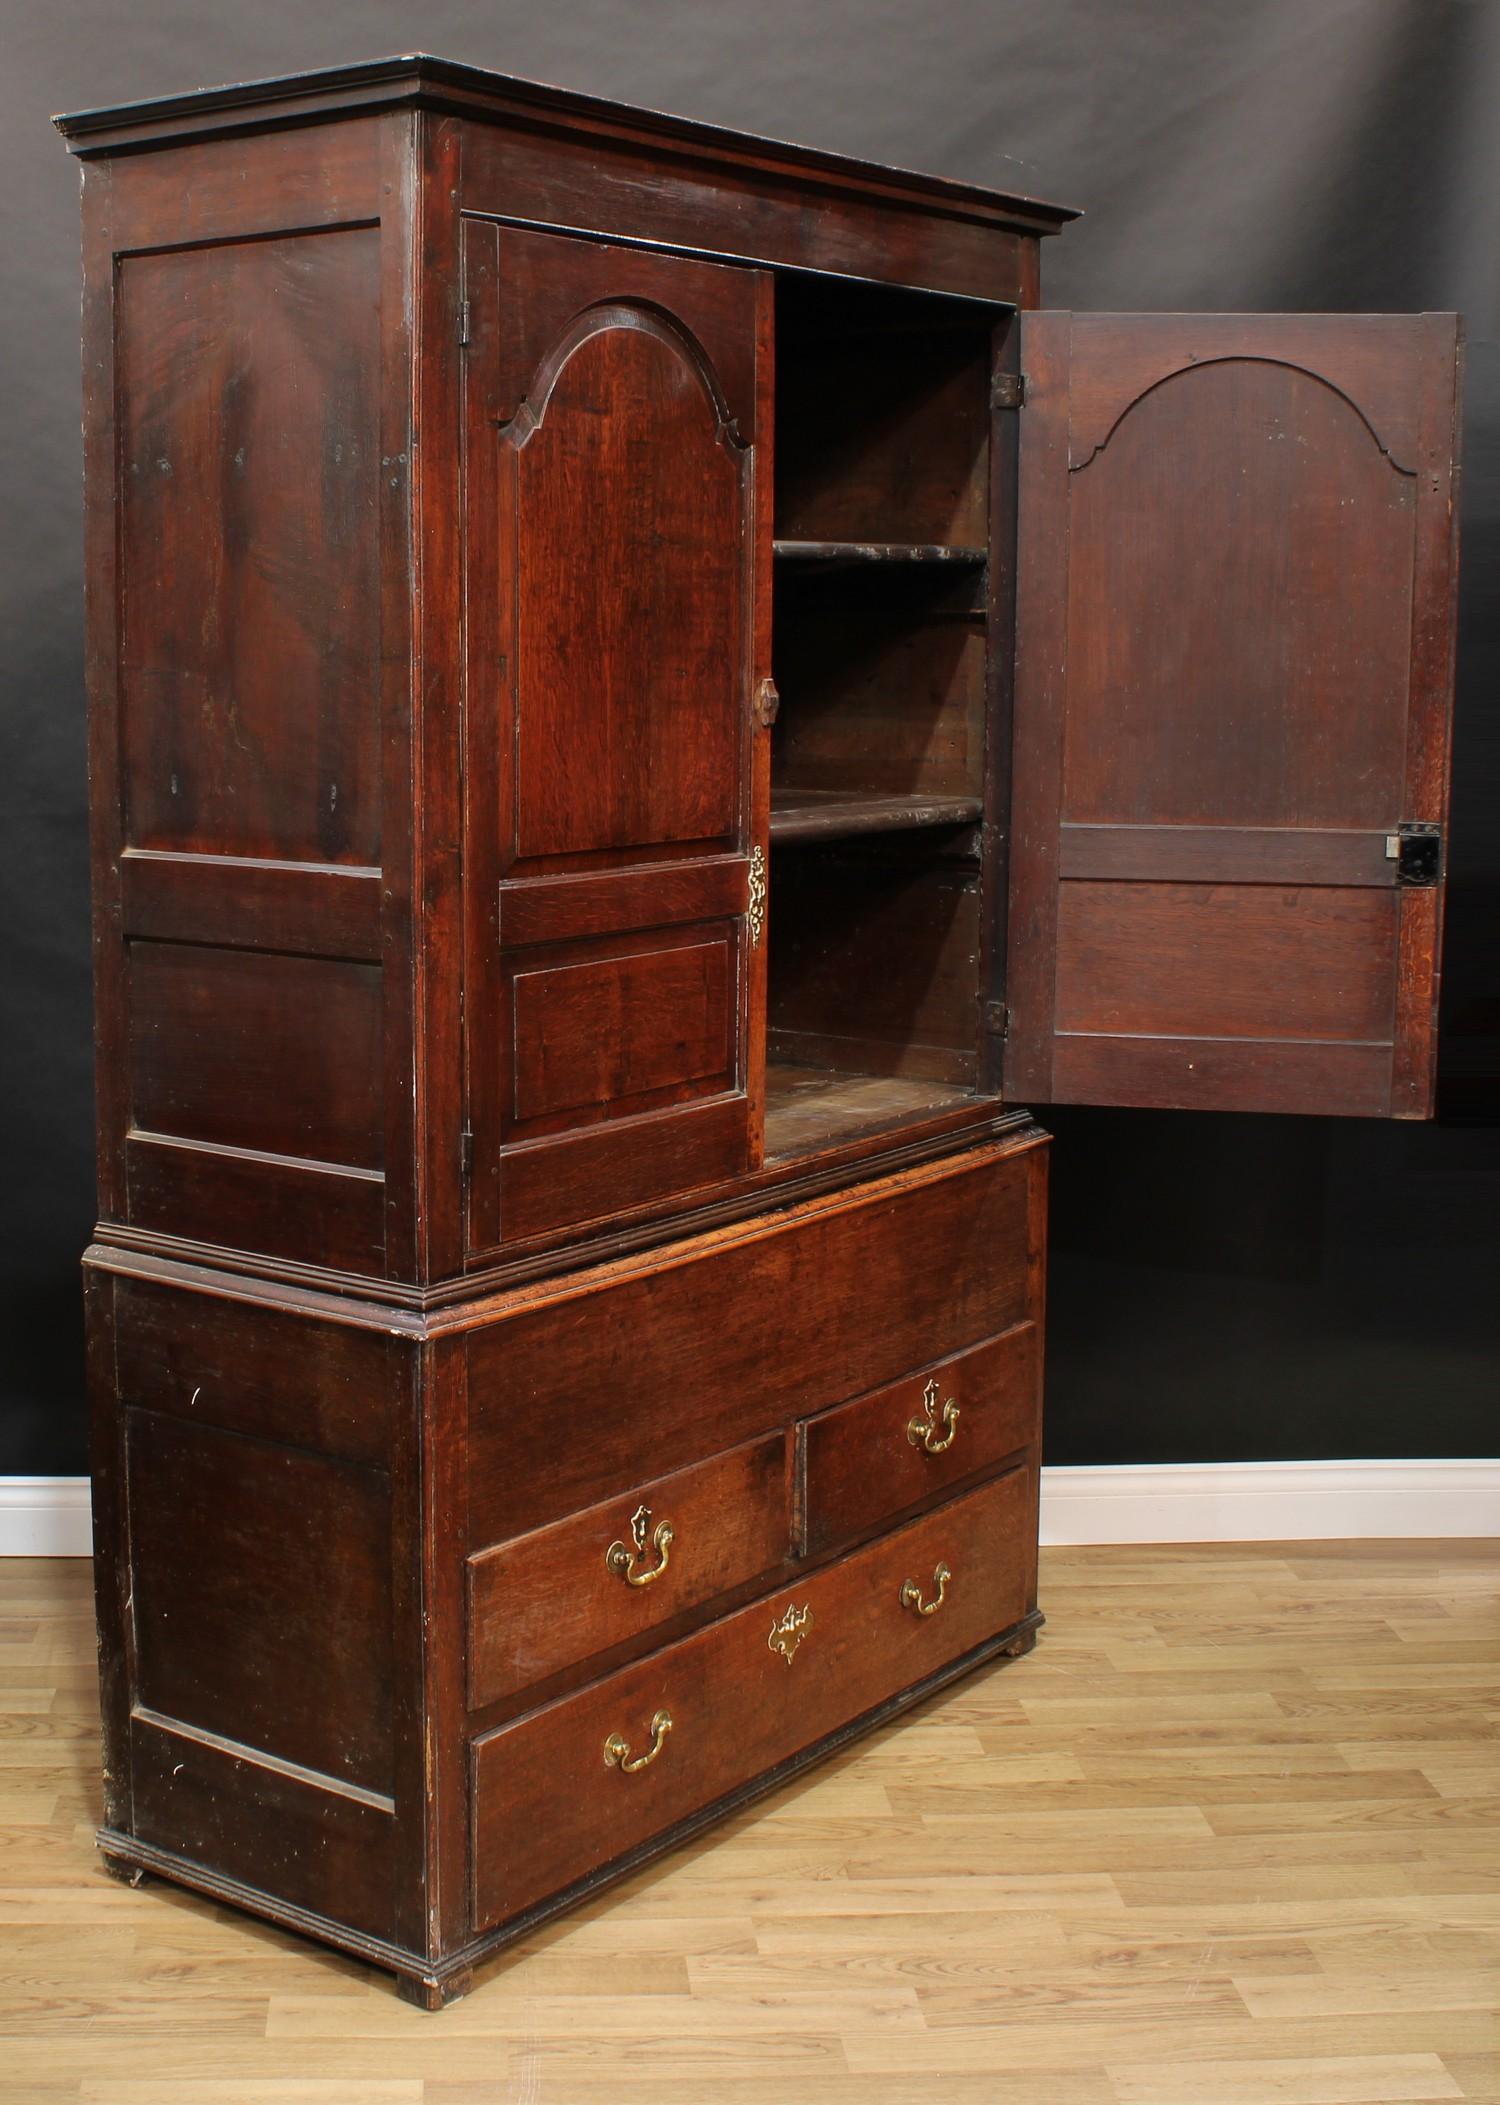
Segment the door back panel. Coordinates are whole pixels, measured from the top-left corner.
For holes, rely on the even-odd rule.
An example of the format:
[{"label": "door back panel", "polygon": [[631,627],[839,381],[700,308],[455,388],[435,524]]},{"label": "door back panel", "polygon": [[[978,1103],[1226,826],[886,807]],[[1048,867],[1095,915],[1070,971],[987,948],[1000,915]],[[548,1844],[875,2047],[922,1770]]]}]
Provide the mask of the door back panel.
[{"label": "door back panel", "polygon": [[1457,334],[1454,316],[1037,316],[1025,317],[1028,394],[1023,420],[1008,1093],[1034,1100],[1407,1115],[1431,1109],[1441,852],[1421,830],[1444,825],[1450,712]]}]

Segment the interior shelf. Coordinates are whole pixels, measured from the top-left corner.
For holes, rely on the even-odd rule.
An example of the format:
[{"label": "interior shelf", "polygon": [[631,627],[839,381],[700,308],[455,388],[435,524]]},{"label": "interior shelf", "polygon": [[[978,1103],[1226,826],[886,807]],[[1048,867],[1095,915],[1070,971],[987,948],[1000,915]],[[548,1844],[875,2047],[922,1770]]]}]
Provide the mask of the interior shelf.
[{"label": "interior shelf", "polygon": [[970,1088],[910,1077],[851,1074],[799,1063],[772,1061],[766,1069],[765,1145],[768,1158],[808,1153],[871,1133],[897,1128],[974,1101],[975,1092]]},{"label": "interior shelf", "polygon": [[981,546],[878,541],[777,539],[773,544],[774,555],[784,562],[846,566],[872,564],[937,565],[968,569],[984,568],[988,552]]},{"label": "interior shelf", "polygon": [[983,819],[982,800],[962,795],[868,793],[772,786],[770,828],[772,843],[814,841],[926,828],[973,824]]}]

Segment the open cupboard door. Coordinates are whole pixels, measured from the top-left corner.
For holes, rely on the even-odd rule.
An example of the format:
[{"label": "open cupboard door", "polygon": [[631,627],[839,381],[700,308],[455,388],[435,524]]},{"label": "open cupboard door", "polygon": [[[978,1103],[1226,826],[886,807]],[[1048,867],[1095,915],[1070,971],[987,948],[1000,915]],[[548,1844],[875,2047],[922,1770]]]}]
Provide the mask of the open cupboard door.
[{"label": "open cupboard door", "polygon": [[1005,1094],[1021,1101],[1425,1117],[1432,1107],[1451,708],[1459,330],[1456,316],[1057,315],[1023,317],[1018,624]]}]

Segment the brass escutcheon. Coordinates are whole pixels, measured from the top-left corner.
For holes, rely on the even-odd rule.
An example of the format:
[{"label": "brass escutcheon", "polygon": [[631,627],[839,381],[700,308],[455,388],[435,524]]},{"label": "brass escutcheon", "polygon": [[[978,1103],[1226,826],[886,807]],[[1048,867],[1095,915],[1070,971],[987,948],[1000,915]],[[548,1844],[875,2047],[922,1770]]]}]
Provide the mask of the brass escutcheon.
[{"label": "brass escutcheon", "polygon": [[780,1653],[789,1667],[800,1645],[813,1623],[812,1611],[809,1603],[799,1609],[790,1603],[779,1619],[773,1624],[767,1640],[769,1648]]},{"label": "brass escutcheon", "polygon": [[651,1509],[643,1503],[631,1518],[631,1533],[634,1550],[620,1539],[612,1543],[605,1553],[606,1566],[633,1587],[643,1587],[654,1583],[668,1568],[670,1547],[676,1537],[670,1521],[661,1521],[650,1534],[650,1546],[659,1561],[654,1566],[639,1570],[634,1568],[636,1558],[644,1555],[651,1526]]},{"label": "brass escutcheon", "polygon": [[604,1759],[607,1766],[618,1767],[623,1774],[634,1774],[648,1766],[658,1757],[673,1726],[673,1721],[669,1711],[660,1708],[653,1716],[650,1724],[651,1744],[645,1753],[632,1758],[629,1743],[619,1732],[609,1735],[604,1744]]},{"label": "brass escutcheon", "polygon": [[937,1405],[939,1385],[935,1377],[928,1380],[922,1396],[922,1413],[908,1421],[907,1432],[908,1441],[931,1455],[942,1453],[952,1445],[961,1409],[953,1397],[944,1401],[939,1412]]},{"label": "brass escutcheon", "polygon": [[901,1606],[923,1617],[934,1615],[944,1603],[947,1587],[953,1575],[947,1562],[939,1562],[934,1571],[935,1596],[929,1601],[924,1602],[919,1582],[908,1580],[902,1585],[899,1598]]},{"label": "brass escutcheon", "polygon": [[751,855],[748,876],[747,920],[749,924],[752,948],[759,945],[764,927],[767,897],[767,888],[765,854],[761,844],[756,844]]}]

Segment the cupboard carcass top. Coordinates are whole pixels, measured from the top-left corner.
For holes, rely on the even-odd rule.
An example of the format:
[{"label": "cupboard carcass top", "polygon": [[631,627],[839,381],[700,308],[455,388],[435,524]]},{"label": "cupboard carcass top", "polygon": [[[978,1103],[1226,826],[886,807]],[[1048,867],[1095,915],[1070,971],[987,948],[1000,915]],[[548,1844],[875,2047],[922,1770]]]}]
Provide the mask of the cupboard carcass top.
[{"label": "cupboard carcass top", "polygon": [[961,295],[1035,303],[1035,242],[1077,216],[1075,210],[1029,197],[745,134],[414,53],[60,115],[55,121],[73,152],[93,159],[235,134],[276,132],[386,112],[422,112],[462,124],[467,144],[464,201],[482,210],[480,193],[491,188],[507,216],[629,238],[642,237],[770,265],[830,271]]}]

